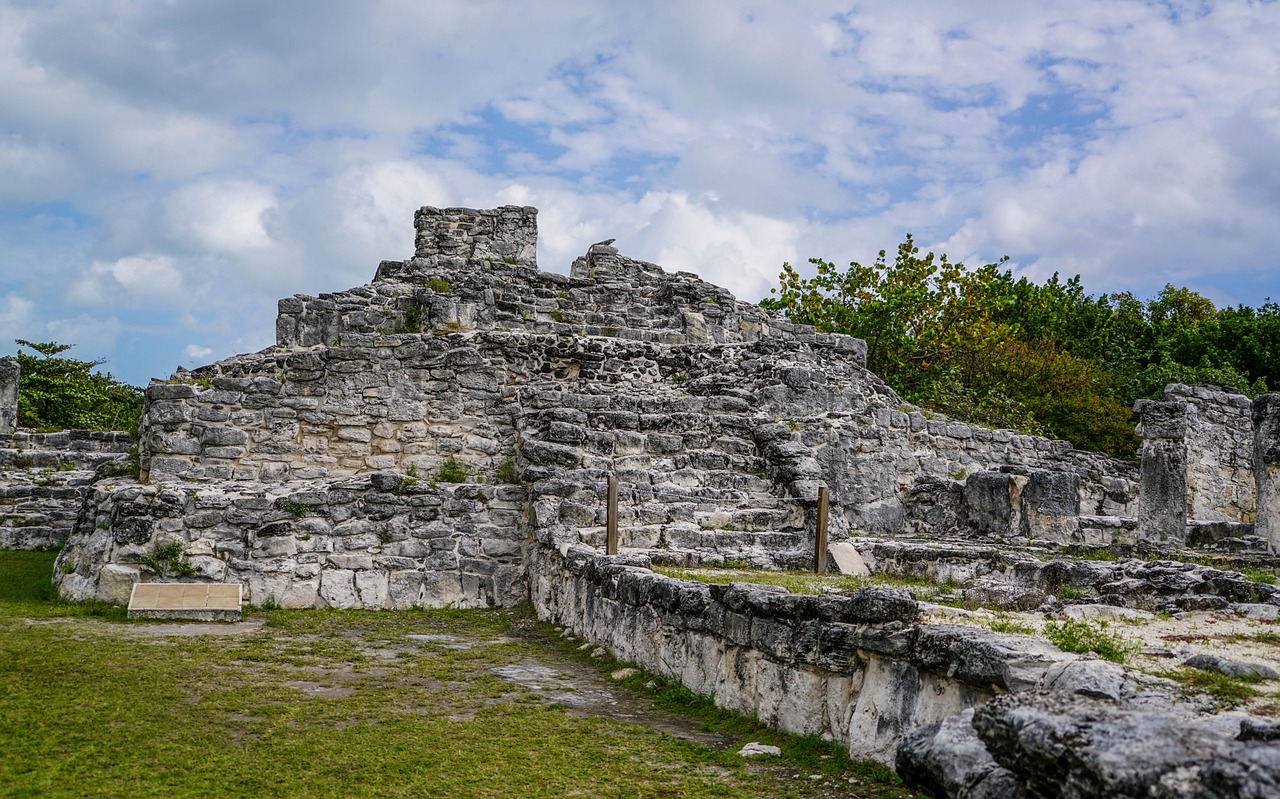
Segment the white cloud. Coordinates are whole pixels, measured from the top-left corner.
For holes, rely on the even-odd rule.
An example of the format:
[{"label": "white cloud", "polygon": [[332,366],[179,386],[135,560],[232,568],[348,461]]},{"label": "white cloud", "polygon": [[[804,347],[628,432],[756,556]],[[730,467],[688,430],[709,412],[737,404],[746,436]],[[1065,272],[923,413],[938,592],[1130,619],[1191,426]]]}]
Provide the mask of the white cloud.
[{"label": "white cloud", "polygon": [[[9,253],[0,272],[0,319],[20,320],[24,334],[67,316],[62,305],[135,310],[120,323],[122,341],[141,354],[145,337],[170,362],[194,357],[183,342],[216,356],[269,344],[274,300],[285,294],[339,289],[368,280],[378,260],[410,255],[412,211],[420,205],[533,204],[541,209],[540,263],[561,271],[593,241],[616,236],[622,252],[723,282],[746,300],[764,293],[784,259],[868,260],[908,232],[971,263],[1009,253],[1029,275],[1082,271],[1089,291],[1130,288],[1142,294],[1185,279],[1226,300],[1257,302],[1232,286],[1263,284],[1280,236],[1273,221],[1280,210],[1280,6],[1229,0],[1202,8],[1124,0],[962,3],[676,2],[533,4],[502,0],[399,0],[359,7],[336,1],[155,4],[118,0],[34,4],[0,1],[0,212]],[[35,224],[36,217],[67,220],[63,226]]]},{"label": "white cloud", "polygon": [[188,359],[192,363],[202,362],[208,359],[214,353],[214,349],[193,343],[186,346],[183,352]]},{"label": "white cloud", "polygon": [[134,306],[158,302],[179,302],[184,291],[184,282],[174,260],[168,256],[149,254],[122,258],[110,262],[96,261],[92,263],[83,279],[68,288],[65,299],[72,304],[87,306]]},{"label": "white cloud", "polygon": [[218,254],[242,254],[267,247],[272,242],[264,226],[264,215],[277,204],[272,192],[268,187],[246,181],[202,181],[184,186],[164,201],[164,220],[173,236],[196,249]]}]

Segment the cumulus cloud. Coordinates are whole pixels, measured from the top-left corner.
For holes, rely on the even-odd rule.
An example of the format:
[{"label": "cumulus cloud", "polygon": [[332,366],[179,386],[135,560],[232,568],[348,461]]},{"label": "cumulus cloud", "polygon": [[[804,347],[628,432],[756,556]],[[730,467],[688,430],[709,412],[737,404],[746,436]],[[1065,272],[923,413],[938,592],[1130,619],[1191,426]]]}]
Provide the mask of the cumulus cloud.
[{"label": "cumulus cloud", "polygon": [[766,293],[782,261],[871,259],[912,231],[920,243],[981,264],[1008,253],[1027,275],[1083,272],[1088,290],[1154,292],[1167,281],[1186,282],[1221,301],[1255,302],[1280,236],[1280,96],[1275,88],[1280,6],[1231,0],[1211,5],[1104,0],[962,4],[923,0],[879,5],[820,0],[726,4],[678,2],[535,4],[498,0],[393,0],[361,8],[337,0],[160,4],[78,0],[36,4],[0,0],[0,232],[10,247],[0,272],[0,330],[105,336],[135,363],[132,379],[167,372],[174,363],[259,348],[270,342],[275,298],[338,289],[368,280],[378,260],[412,252],[412,210],[421,205],[531,204],[541,208],[540,263],[560,272],[593,241],[615,236],[625,254],[704,274],[749,300]]}]

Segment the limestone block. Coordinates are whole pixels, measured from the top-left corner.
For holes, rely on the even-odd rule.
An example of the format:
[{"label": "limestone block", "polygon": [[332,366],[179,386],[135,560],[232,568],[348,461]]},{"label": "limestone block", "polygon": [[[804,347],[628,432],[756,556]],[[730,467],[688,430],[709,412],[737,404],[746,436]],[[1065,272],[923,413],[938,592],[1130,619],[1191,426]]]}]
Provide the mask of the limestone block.
[{"label": "limestone block", "polygon": [[114,604],[121,605],[127,604],[134,584],[141,580],[141,574],[138,567],[113,563],[109,563],[102,567],[99,573],[96,594],[95,598]]},{"label": "limestone block", "polygon": [[357,571],[354,577],[354,584],[359,597],[359,602],[361,607],[379,609],[386,608],[390,599],[388,575],[384,572],[366,571]]},{"label": "limestone block", "polygon": [[455,572],[427,572],[422,574],[422,606],[433,608],[468,607],[464,600],[465,595],[462,576]]},{"label": "limestone block", "polygon": [[424,573],[417,570],[399,570],[390,572],[388,576],[388,598],[389,606],[393,609],[406,609],[425,606],[426,600],[424,593]]},{"label": "limestone block", "polygon": [[338,609],[348,609],[360,606],[360,598],[356,591],[354,580],[355,572],[348,569],[327,569],[322,571],[320,578],[319,596],[324,602],[326,607]]}]

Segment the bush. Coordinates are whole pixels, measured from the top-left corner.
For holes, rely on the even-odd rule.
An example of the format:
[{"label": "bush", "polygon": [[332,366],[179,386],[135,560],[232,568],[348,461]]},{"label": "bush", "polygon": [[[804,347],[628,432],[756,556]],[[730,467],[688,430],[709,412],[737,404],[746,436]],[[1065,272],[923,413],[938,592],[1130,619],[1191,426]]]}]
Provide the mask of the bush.
[{"label": "bush", "polygon": [[83,429],[137,431],[142,410],[143,394],[141,389],[115,380],[111,375],[94,371],[104,360],[84,361],[60,356],[73,346],[51,342],[34,342],[18,339],[17,344],[35,351],[35,355],[20,351],[14,356],[21,368],[18,395],[19,426],[42,430]]}]

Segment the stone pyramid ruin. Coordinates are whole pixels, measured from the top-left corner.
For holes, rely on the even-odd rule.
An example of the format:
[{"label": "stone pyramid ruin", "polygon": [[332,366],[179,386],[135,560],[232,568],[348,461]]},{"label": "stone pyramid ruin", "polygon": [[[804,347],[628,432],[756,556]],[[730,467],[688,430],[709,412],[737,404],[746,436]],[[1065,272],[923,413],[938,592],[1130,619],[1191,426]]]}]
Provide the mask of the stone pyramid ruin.
[{"label": "stone pyramid ruin", "polygon": [[381,262],[371,283],[343,292],[281,299],[274,346],[155,381],[148,387],[140,437],[141,479],[96,482],[58,564],[63,596],[121,601],[141,575],[137,560],[160,545],[180,545],[185,578],[244,583],[250,602],[274,601],[288,607],[493,606],[525,600],[530,541],[601,546],[605,529],[603,485],[610,474],[620,482],[620,546],[671,563],[797,567],[811,563],[818,489],[831,491],[831,541],[857,540],[866,559],[913,559],[920,543],[969,541],[1011,549],[1079,546],[1178,547],[1190,537],[1265,552],[1254,532],[1254,432],[1247,398],[1176,386],[1166,403],[1152,403],[1142,468],[1056,441],[967,425],[910,406],[865,367],[865,342],[790,323],[697,277],[621,256],[609,243],[592,245],[565,276],[536,268],[536,208],[508,206],[492,210],[422,208],[415,216],[416,246],[412,259]]}]

